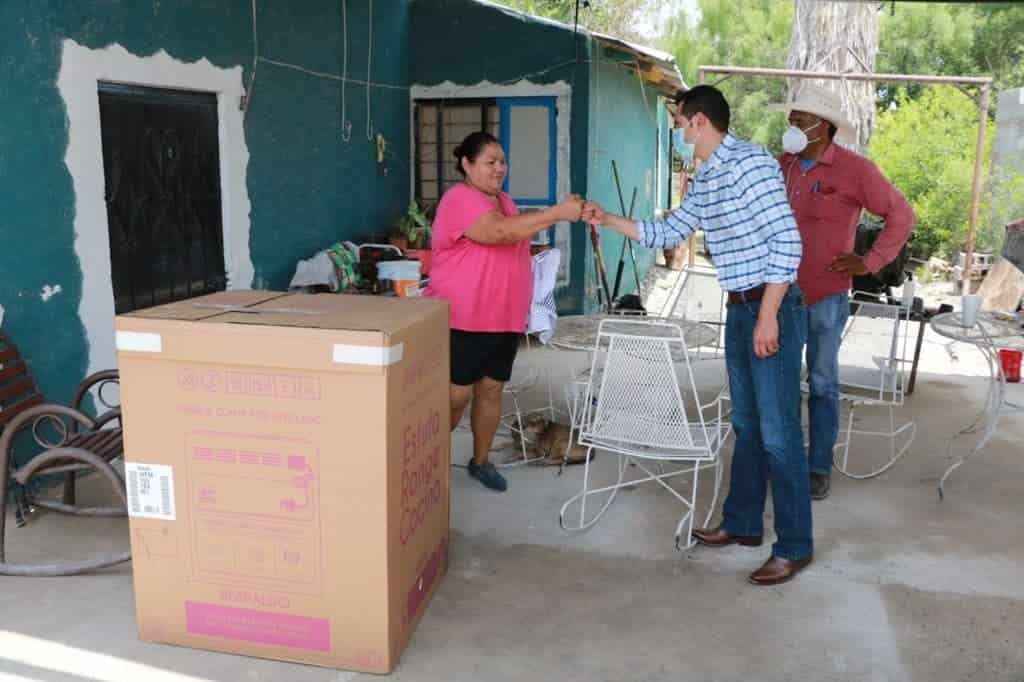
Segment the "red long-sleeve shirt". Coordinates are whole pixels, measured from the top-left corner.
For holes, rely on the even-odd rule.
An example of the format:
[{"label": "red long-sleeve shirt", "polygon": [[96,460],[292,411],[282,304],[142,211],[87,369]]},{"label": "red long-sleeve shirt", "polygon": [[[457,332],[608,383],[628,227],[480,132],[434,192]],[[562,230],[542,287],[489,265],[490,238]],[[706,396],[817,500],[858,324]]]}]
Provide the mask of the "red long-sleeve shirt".
[{"label": "red long-sleeve shirt", "polygon": [[809,306],[834,294],[850,291],[853,279],[848,275],[828,271],[835,256],[853,253],[857,225],[863,208],[885,220],[884,228],[863,261],[870,272],[875,273],[894,259],[909,238],[915,222],[914,213],[904,197],[884,176],[872,161],[832,143],[813,167],[804,172],[797,155],[783,154],[779,159],[786,185],[788,198],[797,222],[803,244],[803,254],[798,273],[798,283]]}]

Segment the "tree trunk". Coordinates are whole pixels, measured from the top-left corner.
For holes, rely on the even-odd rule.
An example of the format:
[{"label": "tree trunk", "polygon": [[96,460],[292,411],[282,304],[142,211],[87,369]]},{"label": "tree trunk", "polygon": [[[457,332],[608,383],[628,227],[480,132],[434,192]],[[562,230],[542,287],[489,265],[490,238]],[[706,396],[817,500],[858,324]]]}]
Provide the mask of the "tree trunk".
[{"label": "tree trunk", "polygon": [[[801,70],[839,72],[875,72],[878,49],[879,29],[877,4],[868,2],[823,2],[819,0],[794,0],[794,18],[786,68]],[[853,143],[860,149],[866,148],[871,136],[874,122],[876,96],[874,83],[861,81],[825,80],[824,85],[841,93],[844,112],[856,130],[857,140],[842,141],[847,144]],[[789,79],[789,100],[794,99],[808,79]]]}]

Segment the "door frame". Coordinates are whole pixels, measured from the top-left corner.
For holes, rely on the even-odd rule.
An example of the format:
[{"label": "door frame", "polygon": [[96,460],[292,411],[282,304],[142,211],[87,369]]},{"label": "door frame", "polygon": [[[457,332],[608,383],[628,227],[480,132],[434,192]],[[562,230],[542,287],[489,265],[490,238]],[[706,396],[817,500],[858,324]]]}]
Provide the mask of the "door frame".
[{"label": "door frame", "polygon": [[218,129],[224,257],[228,289],[249,289],[255,273],[249,250],[250,230],[250,204],[246,181],[249,154],[244,135],[243,113],[239,105],[244,92],[243,67],[219,68],[204,59],[189,63],[176,60],[162,50],[148,57],[135,56],[116,43],[101,49],[91,49],[65,38],[57,85],[67,110],[69,130],[65,164],[72,179],[75,196],[74,247],[82,273],[82,294],[78,310],[89,344],[89,373],[117,366],[114,340],[114,302],[109,245],[109,229],[106,208],[98,89],[100,81],[214,93],[217,97]]}]

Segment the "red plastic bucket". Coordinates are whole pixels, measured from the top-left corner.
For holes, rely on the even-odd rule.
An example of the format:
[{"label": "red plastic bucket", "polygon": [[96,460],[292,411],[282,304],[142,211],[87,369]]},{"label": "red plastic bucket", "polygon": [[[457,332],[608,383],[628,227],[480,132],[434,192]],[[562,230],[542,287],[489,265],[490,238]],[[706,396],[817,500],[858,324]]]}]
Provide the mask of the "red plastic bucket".
[{"label": "red plastic bucket", "polygon": [[1021,373],[1022,357],[1024,354],[1021,350],[1000,349],[999,354],[1003,372],[1008,382],[1020,382],[1021,378]]}]

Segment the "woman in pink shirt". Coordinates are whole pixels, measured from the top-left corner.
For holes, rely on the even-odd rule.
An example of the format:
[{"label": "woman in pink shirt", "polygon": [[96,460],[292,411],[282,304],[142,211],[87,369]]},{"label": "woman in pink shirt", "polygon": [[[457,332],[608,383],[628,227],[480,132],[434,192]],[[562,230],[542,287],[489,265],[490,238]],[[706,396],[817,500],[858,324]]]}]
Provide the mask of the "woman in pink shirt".
[{"label": "woman in pink shirt", "polygon": [[432,230],[432,267],[425,295],[448,300],[450,306],[451,428],[455,429],[472,398],[471,422],[474,445],[468,472],[489,488],[504,492],[507,483],[487,459],[501,415],[503,384],[509,380],[520,336],[525,330],[532,288],[530,241],[533,236],[558,221],[579,221],[583,200],[573,194],[554,207],[521,215],[510,196],[501,191],[507,171],[504,152],[497,139],[485,131],[471,134],[454,150],[458,170],[466,180],[448,190],[439,202]]}]

